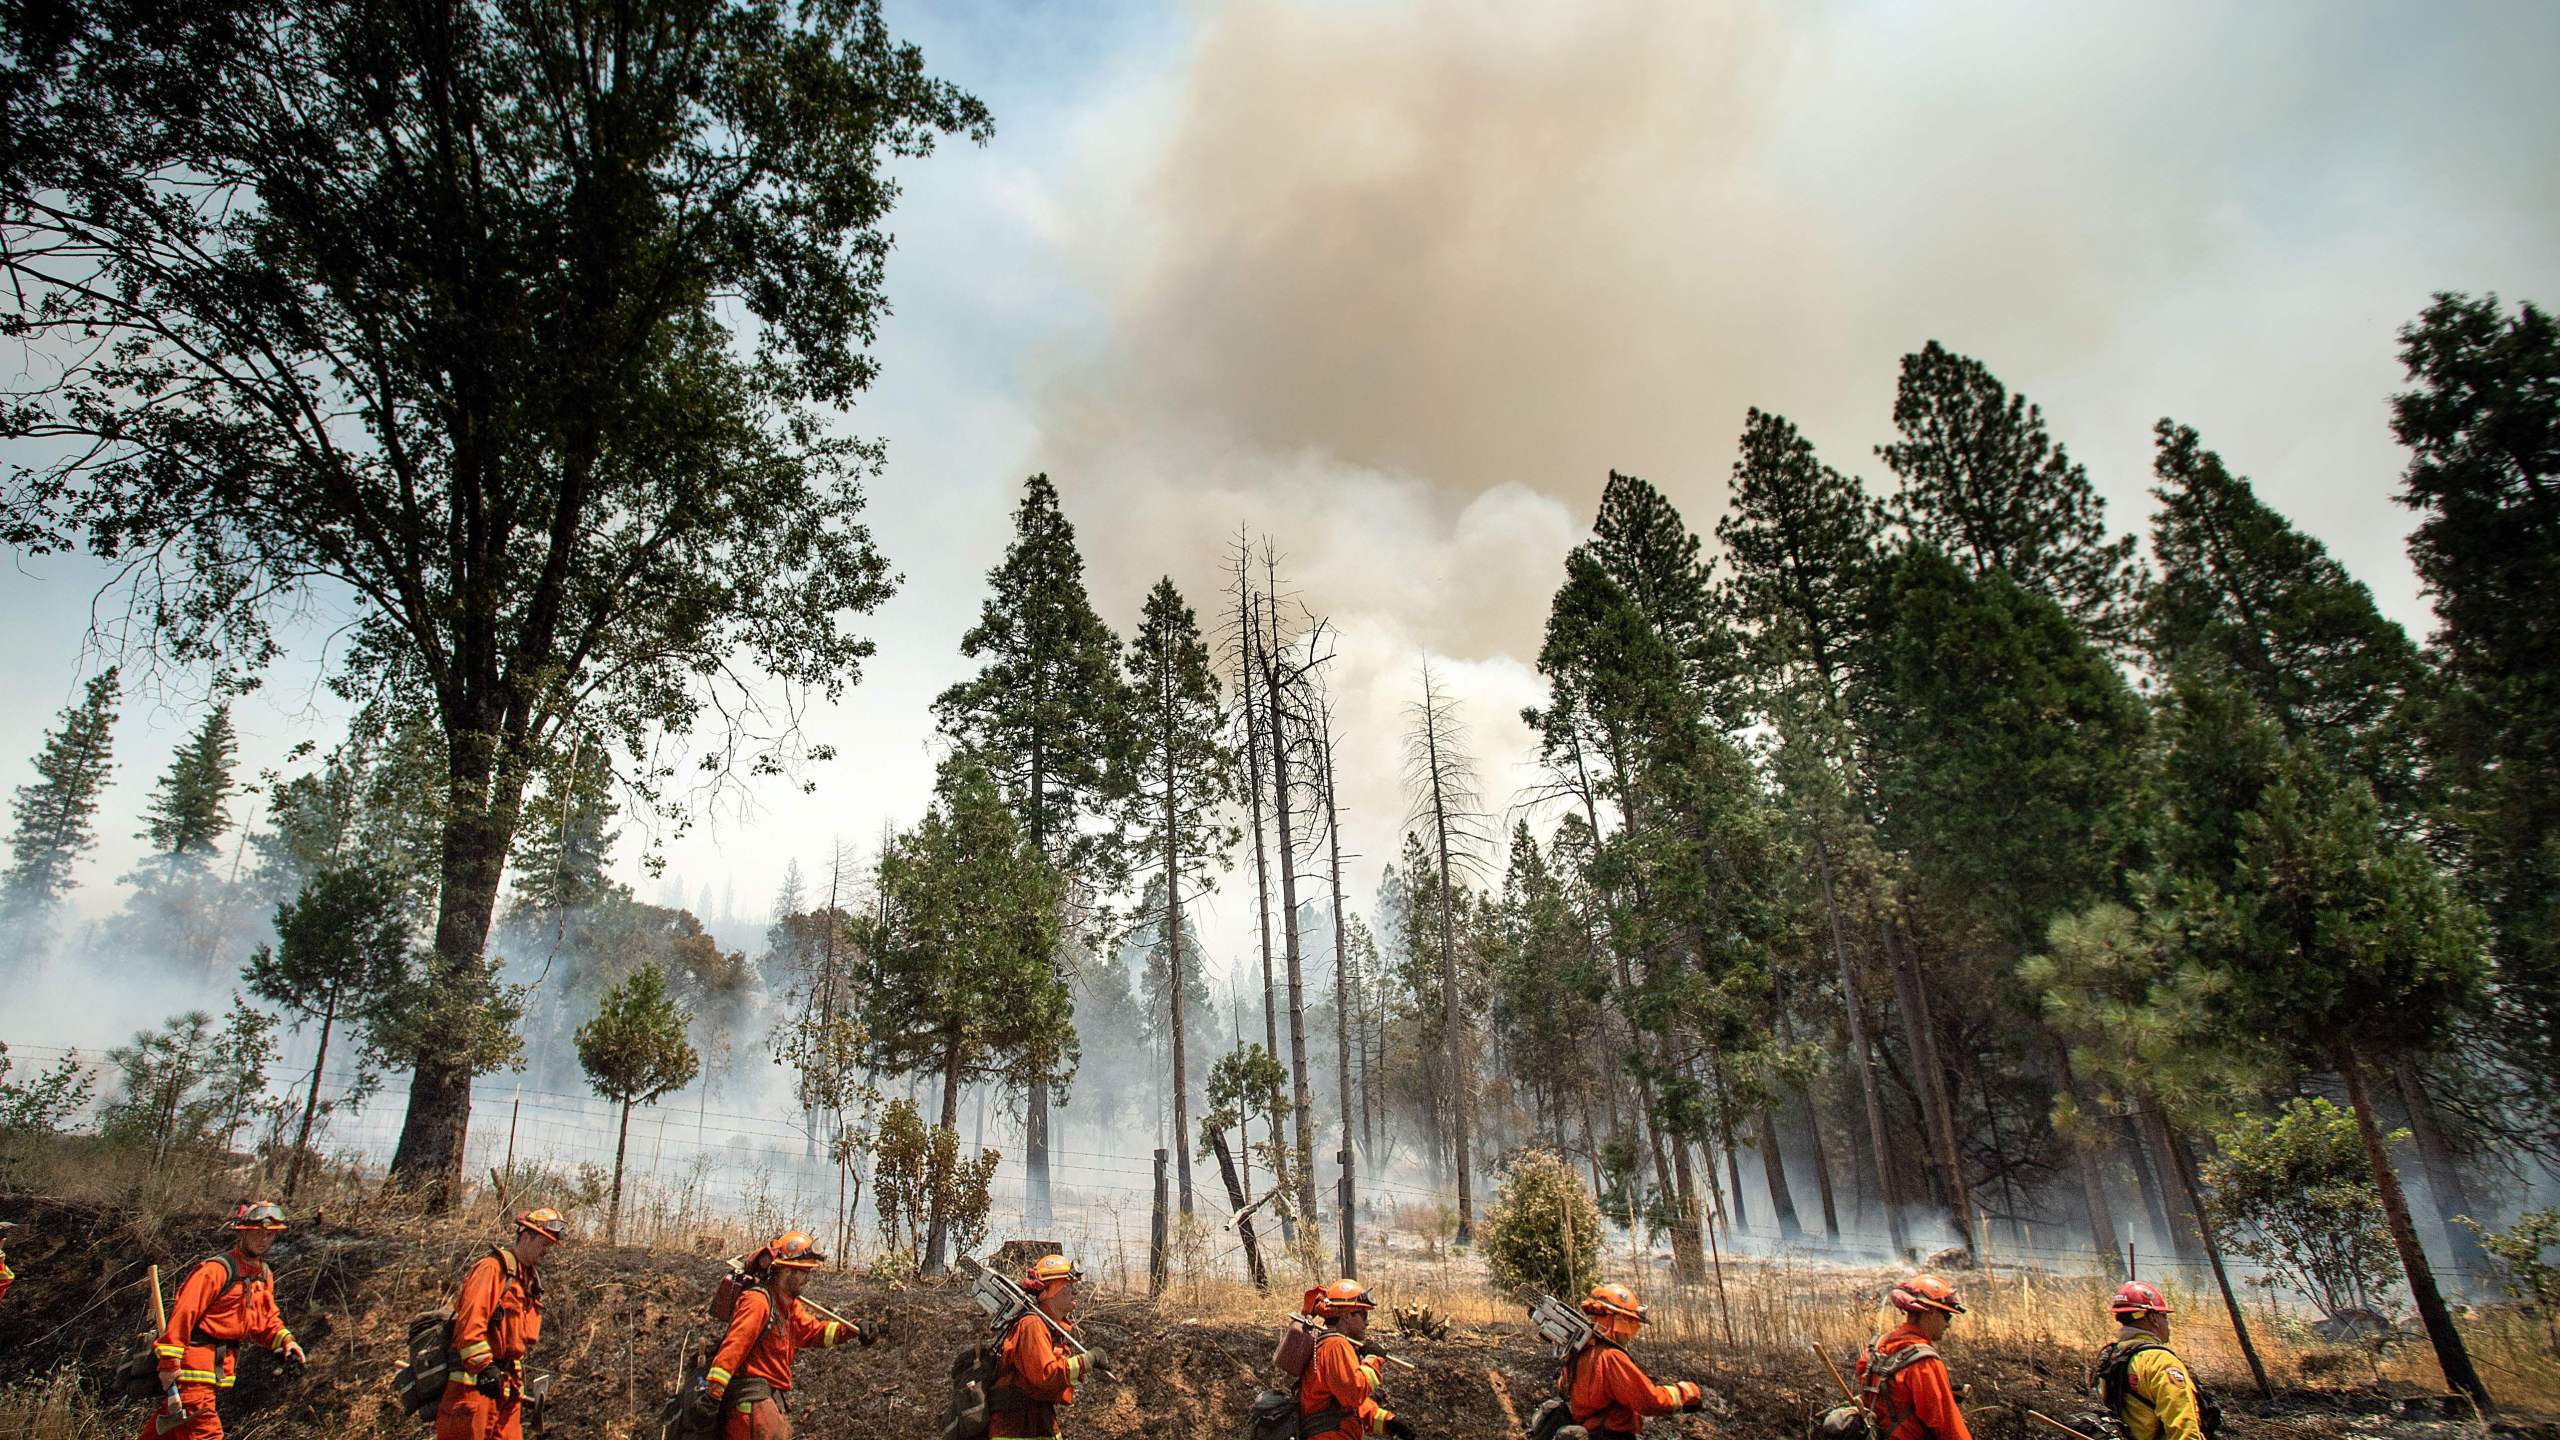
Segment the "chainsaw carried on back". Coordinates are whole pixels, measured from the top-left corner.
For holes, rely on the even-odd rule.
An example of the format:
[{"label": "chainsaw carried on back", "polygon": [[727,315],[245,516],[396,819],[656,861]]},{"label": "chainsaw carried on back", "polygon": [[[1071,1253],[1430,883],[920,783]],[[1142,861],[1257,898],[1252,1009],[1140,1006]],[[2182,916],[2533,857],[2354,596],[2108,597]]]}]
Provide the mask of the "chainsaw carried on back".
[{"label": "chainsaw carried on back", "polygon": [[1025,1314],[1038,1314],[1053,1336],[1077,1356],[1088,1356],[1087,1350],[1064,1326],[1040,1310],[1030,1294],[1008,1276],[982,1265],[971,1257],[961,1256],[956,1263],[960,1271],[972,1279],[971,1300],[990,1316],[998,1333],[1006,1333]]}]

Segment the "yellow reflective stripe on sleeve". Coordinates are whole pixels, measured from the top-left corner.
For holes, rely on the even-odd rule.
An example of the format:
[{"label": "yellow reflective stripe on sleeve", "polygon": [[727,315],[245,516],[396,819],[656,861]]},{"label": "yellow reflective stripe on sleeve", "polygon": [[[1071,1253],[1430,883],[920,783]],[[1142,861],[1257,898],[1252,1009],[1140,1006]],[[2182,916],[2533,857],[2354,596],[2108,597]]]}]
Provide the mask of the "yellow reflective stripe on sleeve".
[{"label": "yellow reflective stripe on sleeve", "polygon": [[841,1343],[843,1327],[835,1321],[827,1321],[822,1335],[821,1348],[829,1348]]},{"label": "yellow reflective stripe on sleeve", "polygon": [[477,1366],[490,1358],[493,1352],[490,1344],[483,1342],[476,1342],[459,1350],[459,1358],[466,1364]]},{"label": "yellow reflective stripe on sleeve", "polygon": [[709,1370],[706,1377],[709,1383],[715,1387],[724,1387],[732,1377],[732,1372],[726,1369],[714,1366]]},{"label": "yellow reflective stripe on sleeve", "polygon": [[211,1371],[193,1370],[181,1368],[175,1372],[175,1378],[180,1383],[215,1384],[225,1384],[230,1383]]},{"label": "yellow reflective stripe on sleeve", "polygon": [[1085,1356],[1077,1355],[1068,1358],[1066,1366],[1069,1385],[1080,1383],[1083,1377],[1085,1365]]},{"label": "yellow reflective stripe on sleeve", "polygon": [[182,1359],[185,1347],[165,1344],[156,1344],[155,1351],[159,1357],[167,1359]]},{"label": "yellow reflective stripe on sleeve", "polygon": [[288,1328],[279,1326],[276,1336],[270,1346],[272,1350],[280,1353],[295,1340]]}]

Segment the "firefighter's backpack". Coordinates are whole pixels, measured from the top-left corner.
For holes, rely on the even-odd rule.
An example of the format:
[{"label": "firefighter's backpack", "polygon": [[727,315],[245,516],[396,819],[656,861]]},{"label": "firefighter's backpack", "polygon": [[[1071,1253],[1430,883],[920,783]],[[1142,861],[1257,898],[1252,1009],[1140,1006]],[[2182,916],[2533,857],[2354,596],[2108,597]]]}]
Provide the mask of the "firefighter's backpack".
[{"label": "firefighter's backpack", "polygon": [[982,1339],[954,1355],[949,1374],[950,1390],[946,1422],[940,1434],[942,1440],[987,1440],[992,1426],[991,1396],[1002,1374],[1002,1345],[996,1339]]},{"label": "firefighter's backpack", "polygon": [[1572,1422],[1569,1403],[1563,1397],[1550,1397],[1533,1411],[1526,1428],[1527,1440],[1589,1440],[1587,1428]]},{"label": "firefighter's backpack", "polygon": [[1856,1405],[1843,1403],[1818,1412],[1808,1426],[1808,1440],[1864,1440],[1867,1435],[1867,1422],[1863,1411]]},{"label": "firefighter's backpack", "polygon": [[[432,1421],[437,1417],[448,1381],[455,1371],[452,1345],[454,1311],[419,1312],[405,1326],[406,1364],[392,1376],[392,1386],[404,1414]],[[503,1278],[512,1281],[518,1273],[518,1262],[512,1250],[494,1244],[488,1252],[500,1262]]]}]

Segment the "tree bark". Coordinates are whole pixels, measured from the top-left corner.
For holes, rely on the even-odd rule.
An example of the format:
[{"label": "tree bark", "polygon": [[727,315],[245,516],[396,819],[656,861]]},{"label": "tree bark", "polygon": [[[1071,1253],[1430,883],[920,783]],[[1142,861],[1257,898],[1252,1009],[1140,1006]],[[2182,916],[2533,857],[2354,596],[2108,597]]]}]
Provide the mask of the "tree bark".
[{"label": "tree bark", "polygon": [[1263,677],[1269,710],[1268,731],[1272,738],[1274,799],[1281,875],[1283,940],[1288,984],[1294,1144],[1299,1216],[1312,1223],[1316,1214],[1311,1103],[1305,1040],[1303,961],[1297,906],[1287,736],[1283,707],[1275,603],[1272,652],[1265,656]]},{"label": "tree bark", "polygon": [[1246,1187],[1239,1182],[1235,1158],[1222,1129],[1213,1129],[1210,1133],[1212,1148],[1220,1164],[1221,1176],[1230,1198],[1231,1211],[1236,1215],[1235,1224],[1248,1265],[1249,1274],[1257,1290],[1267,1293],[1269,1285],[1251,1216],[1243,1213],[1250,1202]]},{"label": "tree bark", "polygon": [[2138,1117],[2157,1172],[2175,1187],[2167,1192],[2169,1232],[2167,1239],[2181,1263],[2201,1263],[2209,1257],[2204,1247],[2204,1214],[2192,1188],[2184,1182],[2170,1130],[2157,1102],[2145,1098],[2137,1102]]},{"label": "tree bark", "polygon": [[342,986],[334,983],[329,990],[305,1104],[284,1186],[284,1200],[292,1200],[297,1188],[313,1127],[318,1093]]},{"label": "tree bark", "polygon": [[1886,947],[1893,966],[1907,1044],[1928,1125],[1936,1167],[1944,1178],[1946,1200],[1955,1234],[1968,1257],[1980,1253],[1969,1187],[1964,1172],[1943,1070],[1936,1047],[1925,982],[1899,918],[1888,915],[1884,922]]},{"label": "tree bark", "polygon": [[1459,1215],[1455,1241],[1462,1246],[1472,1242],[1472,1193],[1468,1125],[1467,1059],[1457,987],[1453,906],[1453,883],[1445,797],[1442,788],[1436,721],[1426,720],[1426,741],[1431,778],[1433,816],[1439,863],[1439,896],[1441,954],[1440,973],[1443,1013],[1443,1039],[1450,1094],[1455,1177]]},{"label": "tree bark", "polygon": [[1817,829],[1814,835],[1814,849],[1849,1031],[1875,1163],[1879,1197],[1893,1248],[1898,1256],[1911,1257],[1912,1249],[1898,1200],[1873,1051],[1845,938],[1826,841]]},{"label": "tree bark", "polygon": [[[441,838],[441,879],[430,981],[442,985],[469,978],[482,959],[521,799],[523,775],[511,765],[501,777],[493,726],[459,732],[450,727],[448,808]],[[469,1060],[435,1037],[421,1037],[402,1129],[390,1168],[390,1179],[414,1193],[433,1213],[448,1209],[461,1198],[473,1074]]]},{"label": "tree bark", "polygon": [[2494,1402],[2472,1363],[2416,1235],[2403,1189],[2388,1156],[2367,1087],[2360,1058],[2351,1042],[2342,1037],[2333,1042],[2332,1053],[2349,1094],[2373,1179],[2381,1196],[2389,1228],[2404,1271],[2404,1276],[2447,1384],[2470,1399],[2484,1415],[2494,1413]]},{"label": "tree bark", "polygon": [[[2109,1259],[2101,1274],[2112,1268],[2112,1257],[2123,1253],[2106,1194],[2100,1140],[2104,1129],[2092,1121],[2084,1121],[2090,1134],[2072,1142],[2081,1180],[2084,1213],[2096,1251]],[[2048,1030],[2046,1040],[2064,1093],[2083,1114],[2087,1115],[2066,1046]]]},{"label": "tree bark", "polygon": [[[1839,1232],[1832,1177],[1818,1117],[1808,1087],[1798,1084],[1789,1086],[1796,1108],[1800,1109],[1824,1221],[1826,1239],[1837,1241]],[[1776,1009],[1775,1024],[1780,1046],[1792,1049],[1791,1025],[1782,995]],[[1801,1233],[1791,1199],[1781,1206],[1781,1229],[1789,1239]],[[1763,1117],[1764,1133],[1774,1147],[1776,1140],[1774,1117],[1764,1108]],[[1784,1183],[1785,1171],[1782,1164],[1773,1183],[1773,1197],[1778,1193],[1775,1185]]]},{"label": "tree bark", "polygon": [[2114,1127],[2129,1168],[2134,1174],[2144,1208],[2144,1217],[2155,1236],[2163,1237],[2163,1243],[2172,1243],[2166,1239],[2172,1234],[2165,1195],[2149,1156],[2144,1129],[2133,1114],[2115,1117]]},{"label": "tree bark", "polygon": [[1166,914],[1164,918],[1169,996],[1172,1085],[1171,1105],[1177,1166],[1180,1213],[1187,1218],[1193,1214],[1193,1193],[1187,1101],[1188,1087],[1185,1026],[1185,978],[1181,945],[1182,923],[1174,750],[1168,716],[1164,750],[1167,775],[1162,817],[1165,839]]},{"label": "tree bark", "polygon": [[2197,1186],[2192,1159],[2182,1142],[2168,1132],[2163,1122],[2170,1163],[2194,1215],[2199,1218],[2197,1237],[2202,1245],[2222,1297],[2233,1332],[2261,1397],[2272,1399],[2272,1390],[2263,1364],[2255,1348],[2242,1311],[2231,1286],[2218,1244],[2209,1225],[2204,1223],[2205,1207]]},{"label": "tree bark", "polygon": [[1801,1227],[1797,1211],[1790,1194],[1786,1170],[1779,1152],[1779,1133],[1772,1108],[1763,1105],[1758,1114],[1764,1178],[1770,1190],[1774,1212],[1782,1240],[1791,1241],[1801,1237]]},{"label": "tree bark", "polygon": [[2489,1262],[2476,1233],[2455,1221],[2457,1216],[2473,1216],[2473,1205],[2457,1161],[2440,1128],[2421,1073],[2414,1060],[2404,1055],[2395,1062],[2395,1079],[2427,1177],[2428,1188],[2445,1235],[2458,1294],[2468,1294],[2473,1288],[2468,1277],[2488,1271]]},{"label": "tree bark", "polygon": [[1335,767],[1329,713],[1323,722],[1320,740],[1323,757],[1322,777],[1328,841],[1329,879],[1333,911],[1333,944],[1336,979],[1338,1099],[1341,1149],[1351,1149],[1354,1137],[1350,1014],[1353,997],[1348,931],[1350,921],[1343,896]]},{"label": "tree bark", "polygon": [[[948,1036],[945,1045],[943,1069],[943,1093],[940,1106],[939,1128],[956,1136],[961,1075],[962,1038],[955,1033]],[[925,1254],[922,1267],[923,1274],[937,1274],[943,1271],[948,1234],[947,1217],[941,1204],[930,1204]]]},{"label": "tree bark", "polygon": [[624,1174],[629,1121],[633,1103],[626,1098],[621,1105],[607,1231],[607,1245],[618,1244],[618,1221]]}]

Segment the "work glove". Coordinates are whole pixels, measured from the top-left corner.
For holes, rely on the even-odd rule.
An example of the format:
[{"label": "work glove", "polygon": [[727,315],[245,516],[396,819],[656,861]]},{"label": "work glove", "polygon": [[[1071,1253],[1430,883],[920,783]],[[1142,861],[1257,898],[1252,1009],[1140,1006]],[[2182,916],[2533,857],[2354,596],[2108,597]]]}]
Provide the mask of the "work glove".
[{"label": "work glove", "polygon": [[1104,1353],[1099,1347],[1088,1347],[1083,1354],[1085,1368],[1088,1373],[1098,1376],[1106,1376],[1110,1374],[1105,1362]]},{"label": "work glove", "polygon": [[307,1364],[307,1354],[297,1340],[288,1339],[281,1353],[285,1358],[298,1367]]},{"label": "work glove", "polygon": [[183,1416],[185,1412],[184,1400],[179,1385],[172,1381],[165,1389],[164,1410],[174,1416]]},{"label": "work glove", "polygon": [[1678,1410],[1685,1413],[1701,1411],[1704,1403],[1704,1392],[1695,1382],[1682,1382],[1681,1387],[1683,1398]]},{"label": "work glove", "polygon": [[855,1322],[853,1329],[854,1333],[853,1337],[858,1345],[868,1348],[882,1338],[883,1326],[881,1322]]},{"label": "work glove", "polygon": [[475,1387],[482,1396],[494,1402],[503,1399],[506,1383],[506,1376],[494,1367],[482,1372],[477,1379]]},{"label": "work glove", "polygon": [[1414,1440],[1416,1433],[1410,1425],[1399,1417],[1390,1416],[1384,1423],[1383,1433],[1390,1440]]},{"label": "work glove", "polygon": [[717,1419],[722,1404],[721,1397],[714,1394],[707,1385],[698,1388],[688,1400],[687,1411],[689,1419],[699,1428],[707,1428]]}]

